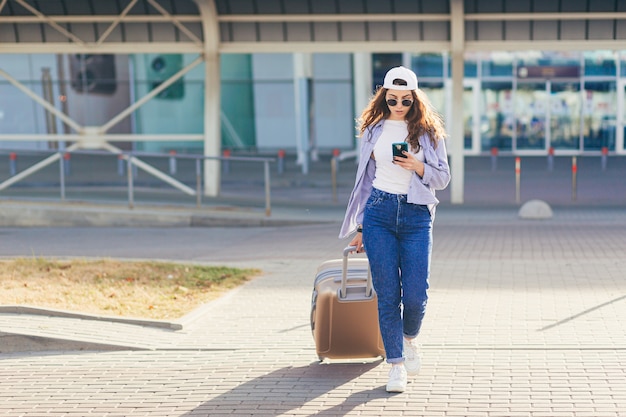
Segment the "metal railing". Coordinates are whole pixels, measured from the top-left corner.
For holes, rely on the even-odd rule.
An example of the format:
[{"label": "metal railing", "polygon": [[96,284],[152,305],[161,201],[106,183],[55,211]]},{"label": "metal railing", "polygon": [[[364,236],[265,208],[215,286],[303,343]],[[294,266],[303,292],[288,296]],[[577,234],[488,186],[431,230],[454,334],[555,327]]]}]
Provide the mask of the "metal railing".
[{"label": "metal railing", "polygon": [[337,177],[339,169],[339,165],[340,161],[354,158],[358,162],[357,158],[359,157],[358,153],[358,149],[342,152],[335,151],[331,160],[331,180],[332,196],[332,200],[335,204],[338,201],[337,196]]},{"label": "metal railing", "polygon": [[[69,160],[68,156],[72,154],[100,156],[107,157],[116,156],[121,163],[125,164],[128,207],[132,209],[135,205],[135,180],[134,167],[145,169],[149,165],[139,159],[140,157],[157,158],[192,160],[195,162],[195,190],[180,184],[184,188],[176,187],[190,195],[195,195],[197,208],[202,207],[202,162],[208,160],[220,161],[220,163],[235,161],[250,163],[262,163],[264,168],[264,181],[265,215],[269,217],[271,213],[271,204],[270,163],[276,162],[274,158],[262,157],[227,156],[211,156],[188,154],[156,153],[131,151],[114,152],[94,150],[70,150],[42,151],[18,149],[19,150],[0,150],[0,154],[8,155],[11,163],[15,160],[14,155],[34,154],[38,155],[43,154],[49,158],[56,155],[59,162],[59,177],[60,197],[61,201],[66,201],[66,177]],[[0,184],[0,192],[21,179],[15,180],[11,177]],[[150,174],[160,173],[157,178],[164,180],[171,177],[150,166]],[[10,167],[11,175],[16,175],[17,171],[14,167]],[[33,169],[28,175],[37,171]]]}]

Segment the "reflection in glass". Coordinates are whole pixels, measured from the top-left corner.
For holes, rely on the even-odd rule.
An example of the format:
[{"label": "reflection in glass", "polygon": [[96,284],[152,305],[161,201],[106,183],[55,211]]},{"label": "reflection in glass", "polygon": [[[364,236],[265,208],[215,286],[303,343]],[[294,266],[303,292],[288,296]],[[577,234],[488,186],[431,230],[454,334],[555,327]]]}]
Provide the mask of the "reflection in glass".
[{"label": "reflection in glass", "polygon": [[482,66],[481,67],[483,77],[497,77],[501,76],[510,77],[513,75],[513,66],[514,54],[507,52],[492,52],[481,61]]},{"label": "reflection in glass", "polygon": [[477,76],[477,67],[478,69],[477,61],[466,57],[465,61],[464,62],[464,76],[467,77],[472,78],[476,78]]},{"label": "reflection in glass", "polygon": [[[623,80],[620,80],[618,90],[619,95],[617,99],[620,104],[618,107],[618,111],[615,112],[617,120],[620,121],[616,125],[616,129],[620,129],[622,136],[621,144],[621,149],[626,150],[626,105],[624,104],[626,100],[626,85]],[[622,114],[618,115],[619,109],[621,109],[621,113]]]},{"label": "reflection in glass", "polygon": [[578,82],[564,82],[566,83],[553,82],[551,87],[550,104],[550,113],[551,145],[554,149],[566,149],[571,150],[580,148],[580,116],[581,112],[580,85]]},{"label": "reflection in glass", "polygon": [[443,55],[439,53],[424,53],[413,55],[411,64],[413,69],[418,77],[439,77],[443,77]]},{"label": "reflection in glass", "polygon": [[544,67],[542,66],[561,67],[580,67],[580,52],[576,51],[534,51],[530,50],[528,51],[517,52],[517,56],[519,60],[519,66],[537,66]]},{"label": "reflection in glass", "polygon": [[[373,74],[373,78],[372,79],[373,83],[372,87],[372,91],[376,91],[378,85],[382,85],[382,81],[386,73],[390,68],[402,65],[402,53],[376,53],[372,54]],[[415,70],[414,66],[412,70]]]},{"label": "reflection in glass", "polygon": [[473,88],[469,86],[465,86],[463,94],[463,115],[464,145],[464,149],[472,149],[473,124],[473,111],[475,103],[474,104]]},{"label": "reflection in glass", "polygon": [[432,105],[437,111],[437,112],[443,116],[445,112],[445,95],[444,86],[443,82],[423,82],[419,81],[419,89],[423,91],[428,97]]},{"label": "reflection in glass", "polygon": [[546,119],[546,105],[548,97],[544,81],[535,83],[519,83],[517,89],[515,97],[515,106],[517,118],[517,135],[516,148],[519,150],[536,150],[545,149],[546,145],[545,139]]},{"label": "reflection in glass", "polygon": [[481,91],[483,107],[481,114],[485,115],[485,123],[481,123],[481,151],[489,151],[493,148],[497,148],[500,150],[512,150],[512,141],[514,125],[514,120],[512,96],[512,82],[483,82]]},{"label": "reflection in glass", "polygon": [[587,76],[615,76],[617,71],[615,51],[592,51],[584,53],[584,74]]},{"label": "reflection in glass", "polygon": [[615,150],[616,125],[616,120],[615,116],[617,112],[616,99],[617,101],[616,88],[616,83],[613,81],[604,81],[600,82],[586,82],[584,87],[583,128],[584,150],[601,150],[604,146],[611,150]]}]

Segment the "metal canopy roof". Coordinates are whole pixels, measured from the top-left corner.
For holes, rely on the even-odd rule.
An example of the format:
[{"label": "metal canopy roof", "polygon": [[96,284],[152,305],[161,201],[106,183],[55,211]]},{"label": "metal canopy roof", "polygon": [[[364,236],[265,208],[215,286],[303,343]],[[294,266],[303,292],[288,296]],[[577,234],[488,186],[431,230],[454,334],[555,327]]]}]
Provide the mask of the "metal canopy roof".
[{"label": "metal canopy roof", "polygon": [[203,52],[209,43],[221,53],[287,52],[409,52],[451,50],[452,2],[462,2],[463,50],[522,50],[535,49],[568,50],[626,49],[626,2],[611,0],[501,0],[497,1],[477,0],[222,0],[0,0],[0,53],[62,53],[89,52],[112,53],[155,52]]},{"label": "metal canopy roof", "polygon": [[0,0],[0,52],[31,53],[47,52],[68,53],[75,52],[126,53],[155,51],[164,52],[201,52],[203,48],[203,21],[198,4],[210,2],[187,0]]}]

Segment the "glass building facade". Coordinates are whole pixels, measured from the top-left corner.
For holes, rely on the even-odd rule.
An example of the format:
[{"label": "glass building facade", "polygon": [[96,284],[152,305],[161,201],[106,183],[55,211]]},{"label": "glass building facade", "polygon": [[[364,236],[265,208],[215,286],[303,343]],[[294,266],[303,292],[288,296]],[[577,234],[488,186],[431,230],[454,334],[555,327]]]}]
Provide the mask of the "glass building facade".
[{"label": "glass building facade", "polygon": [[[463,146],[467,155],[487,154],[496,149],[501,153],[528,154],[565,153],[624,152],[624,127],[626,123],[626,52],[606,51],[571,52],[525,51],[466,53],[464,68]],[[194,60],[196,56],[183,54],[87,55],[39,55],[1,55],[1,67],[24,85],[84,126],[98,126],[106,122]],[[222,146],[234,149],[258,150],[293,147],[296,134],[293,54],[224,54],[221,59],[221,102]],[[355,146],[352,54],[312,54],[308,94],[310,102],[310,132],[315,148],[321,151],[337,148],[348,149]],[[109,133],[198,134],[203,130],[204,69],[201,64],[115,126]],[[451,63],[448,53],[396,54],[372,54],[372,91],[380,84],[388,68],[398,65],[410,66],[417,74],[420,85],[446,120],[451,117]],[[17,88],[0,77],[0,134],[70,133],[67,126],[55,119]],[[155,142],[136,142],[137,150],[164,151],[172,149],[201,151],[202,142]],[[0,141],[1,148],[52,146],[48,142]]]},{"label": "glass building facade", "polygon": [[[464,148],[468,154],[488,153],[495,149],[503,152],[526,153],[567,152],[577,153],[607,150],[611,152],[624,149],[624,126],[626,119],[624,112],[625,83],[626,67],[623,53],[611,51],[577,52],[547,52],[528,51],[511,53],[503,52],[466,54],[464,69]],[[419,54],[401,58],[403,63],[409,63],[418,76],[421,88],[429,93],[436,107],[446,116],[450,116],[449,99],[450,62],[447,54]],[[618,139],[622,145],[616,147]]]}]

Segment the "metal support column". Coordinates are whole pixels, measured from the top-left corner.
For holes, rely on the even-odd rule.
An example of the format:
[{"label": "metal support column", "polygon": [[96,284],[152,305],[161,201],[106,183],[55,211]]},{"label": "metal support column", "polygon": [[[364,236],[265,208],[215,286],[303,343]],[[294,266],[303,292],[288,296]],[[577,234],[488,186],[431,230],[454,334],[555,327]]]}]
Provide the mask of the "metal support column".
[{"label": "metal support column", "polygon": [[372,89],[373,84],[372,69],[372,58],[371,53],[353,53],[353,74],[354,106],[354,116],[355,120],[358,118],[363,110],[368,104],[373,92]]},{"label": "metal support column", "polygon": [[[202,16],[202,22],[204,34],[204,58],[205,62],[204,103],[204,156],[219,157],[221,153],[221,131],[220,108],[221,95],[220,90],[220,67],[219,44],[220,35],[217,11],[214,0],[195,0]],[[208,196],[218,196],[220,192],[221,170],[219,160],[204,159],[204,183],[205,187],[204,194]]]},{"label": "metal support column", "polygon": [[311,148],[310,139],[310,84],[312,80],[311,54],[303,53],[295,53],[293,57],[294,67],[294,84],[295,106],[296,136],[297,154],[297,163],[301,165],[303,174],[308,174],[309,170],[309,155]]},{"label": "metal support column", "polygon": [[452,69],[452,108],[450,124],[450,147],[449,147],[451,159],[451,202],[454,204],[462,204],[464,201],[464,156],[463,151],[464,147],[463,130],[463,102],[464,54],[464,7],[463,0],[450,0],[451,20],[451,47]]}]

